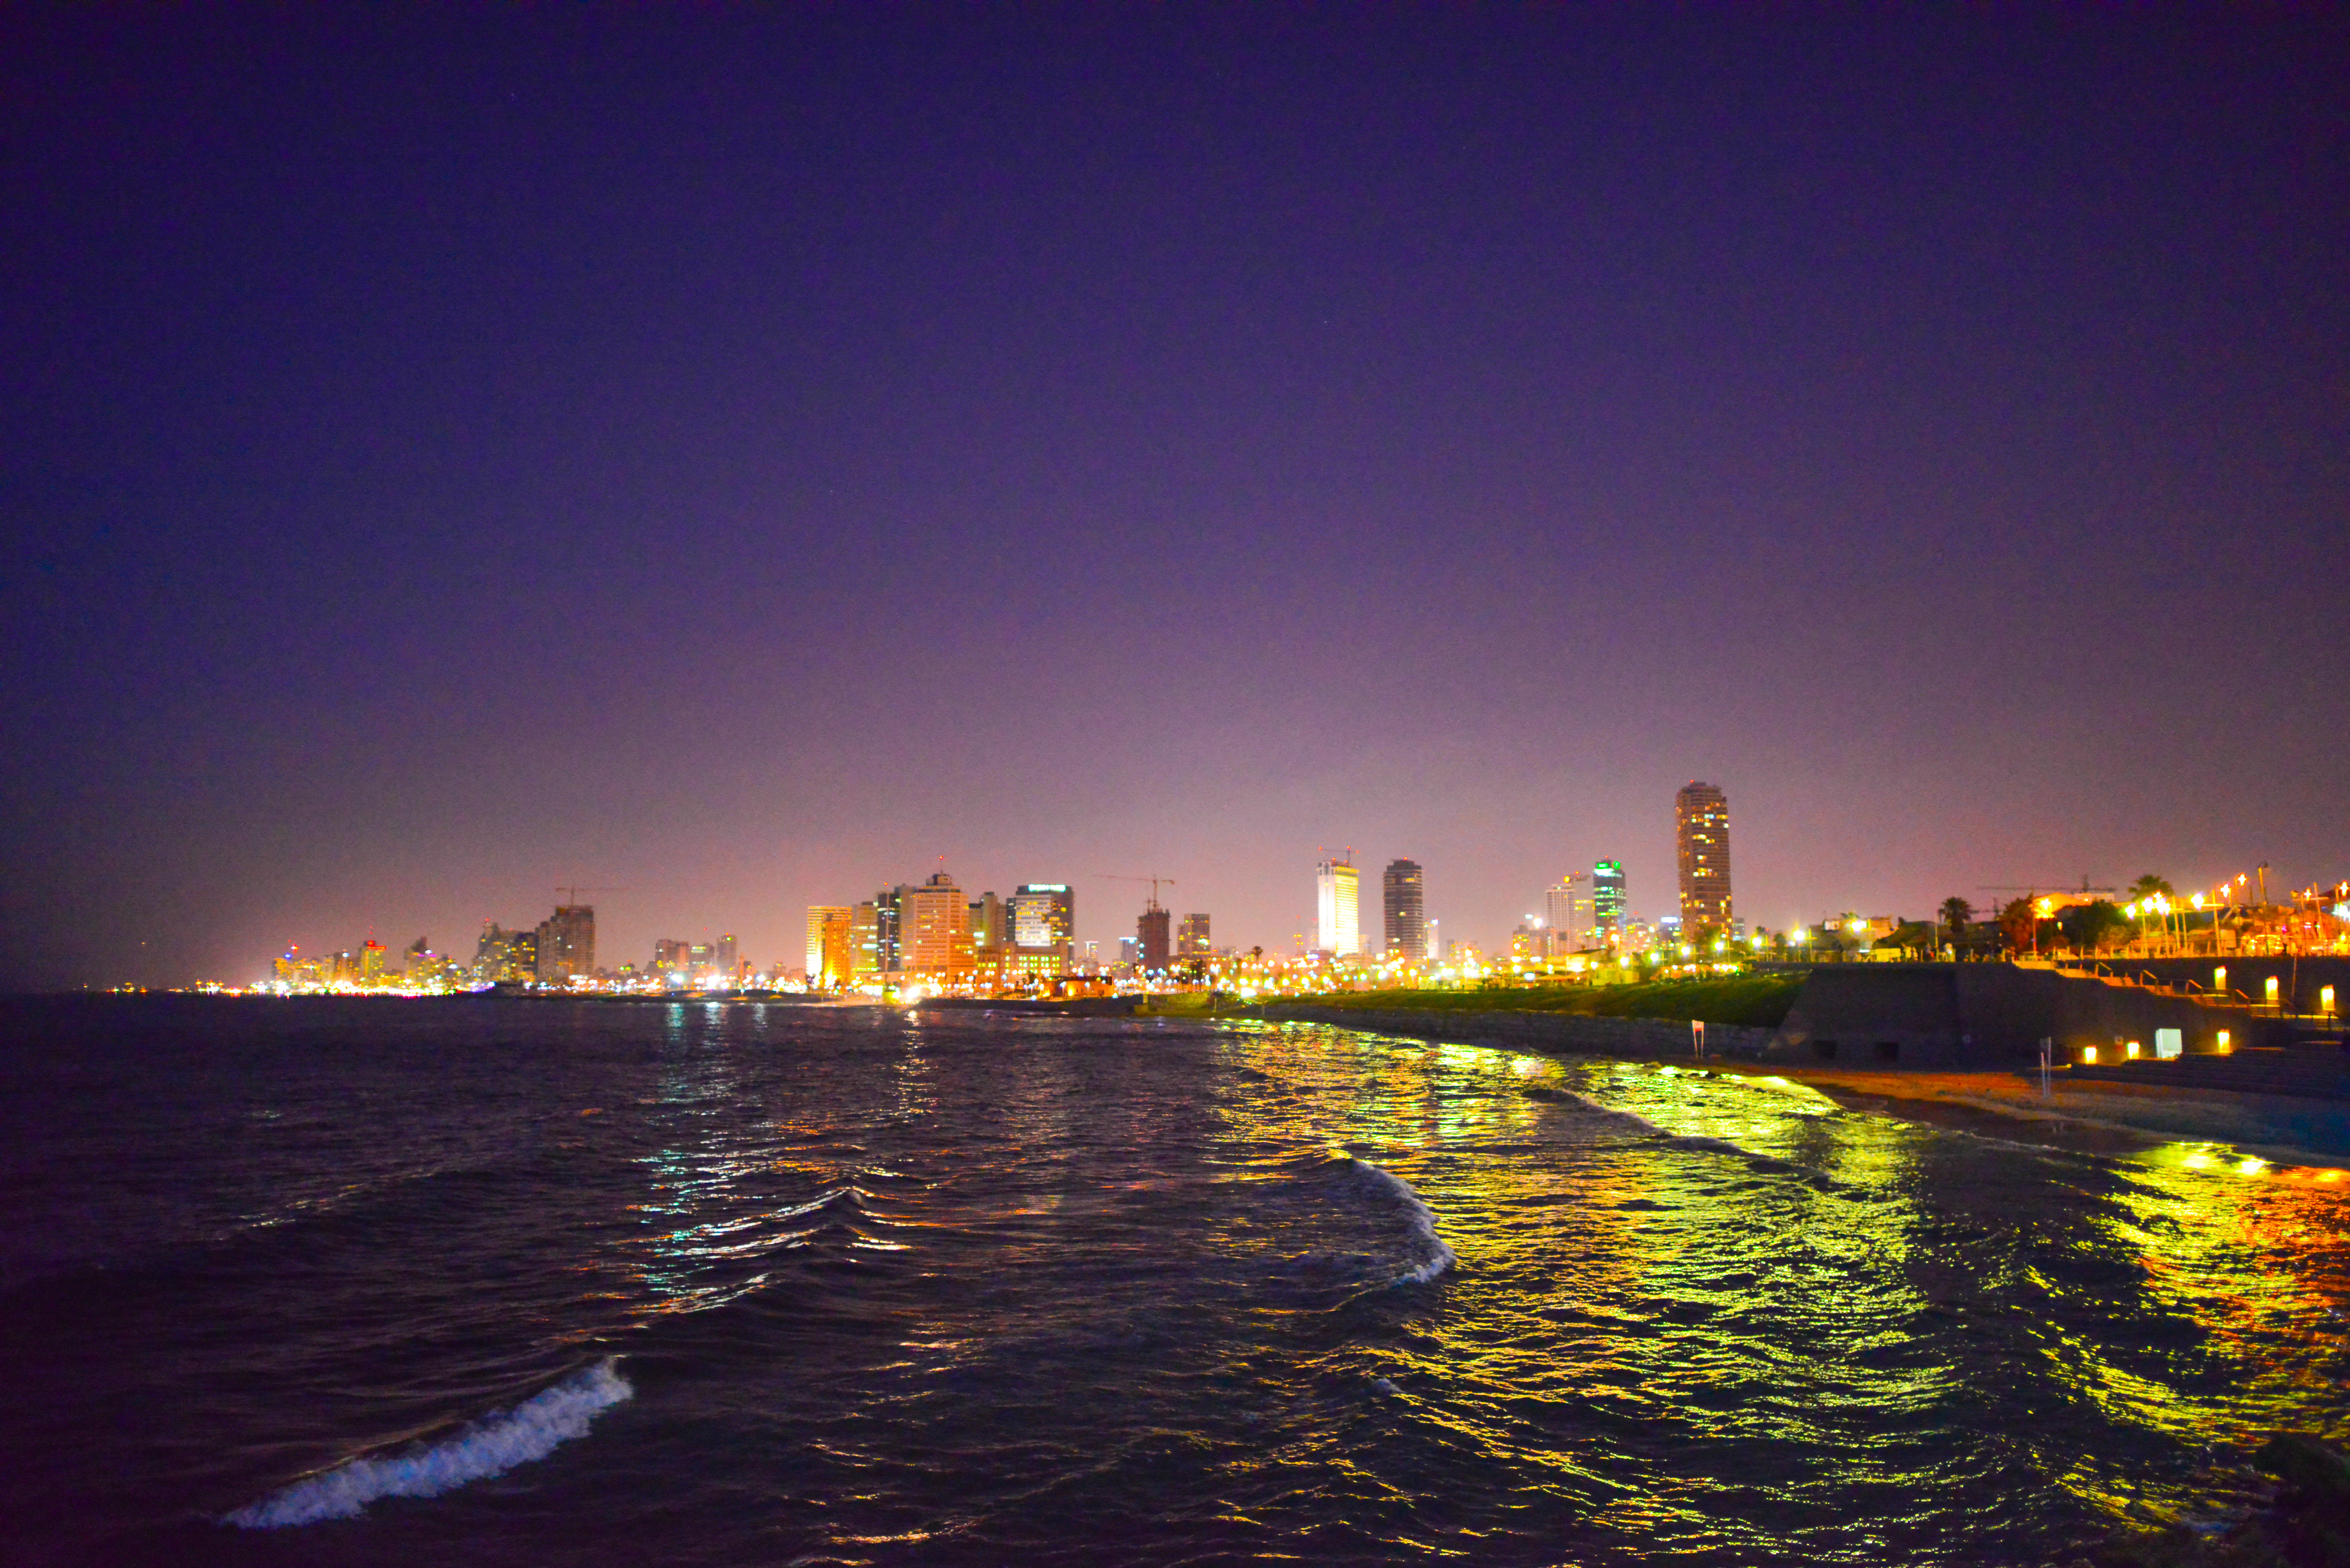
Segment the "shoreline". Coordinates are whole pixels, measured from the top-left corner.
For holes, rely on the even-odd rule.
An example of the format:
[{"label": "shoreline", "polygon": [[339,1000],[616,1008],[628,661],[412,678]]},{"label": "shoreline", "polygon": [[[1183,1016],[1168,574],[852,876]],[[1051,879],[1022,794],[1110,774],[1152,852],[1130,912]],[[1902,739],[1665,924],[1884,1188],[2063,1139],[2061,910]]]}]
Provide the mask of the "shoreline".
[{"label": "shoreline", "polygon": [[[2071,1078],[2060,1068],[2043,1099],[2035,1071],[2001,1068],[1963,1071],[1878,1071],[1659,1054],[1644,1050],[1616,1053],[1534,1040],[1486,1038],[1465,1042],[1555,1058],[1641,1062],[1679,1070],[1765,1078],[1804,1086],[1846,1109],[2035,1146],[2086,1153],[2132,1155],[2167,1143],[2205,1143],[2228,1147],[2276,1166],[2350,1171],[2350,1104],[2330,1100]],[[1325,1018],[1324,1025],[1441,1043],[1444,1036],[1385,1022],[1353,1025]],[[1462,1014],[1458,1024],[1465,1032],[1473,1014]]]},{"label": "shoreline", "polygon": [[2043,1100],[2035,1074],[2003,1071],[1953,1073],[1836,1072],[1742,1063],[1709,1062],[1697,1070],[1778,1078],[1807,1086],[1845,1108],[2077,1152],[2129,1153],[2171,1142],[2221,1143],[2273,1165],[2350,1170],[2350,1109],[2327,1101],[2091,1081],[2066,1083],[2060,1073]]}]

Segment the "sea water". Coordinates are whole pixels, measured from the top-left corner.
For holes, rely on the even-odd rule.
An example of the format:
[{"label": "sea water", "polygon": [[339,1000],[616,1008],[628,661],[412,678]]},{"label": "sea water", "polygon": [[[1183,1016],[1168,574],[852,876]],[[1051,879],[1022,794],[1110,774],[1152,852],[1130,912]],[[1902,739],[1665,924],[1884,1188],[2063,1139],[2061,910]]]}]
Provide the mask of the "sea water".
[{"label": "sea water", "polygon": [[2350,1251],[2342,1178],[2199,1145],[2122,1156],[2055,1151],[1850,1112],[1792,1084],[1296,1026],[947,1013],[779,1003],[162,998],[0,1003],[0,1532],[11,1562],[289,1563],[2042,1563],[2066,1559],[2123,1521],[2217,1521],[2241,1501],[2247,1449],[2275,1429],[2350,1431]]}]

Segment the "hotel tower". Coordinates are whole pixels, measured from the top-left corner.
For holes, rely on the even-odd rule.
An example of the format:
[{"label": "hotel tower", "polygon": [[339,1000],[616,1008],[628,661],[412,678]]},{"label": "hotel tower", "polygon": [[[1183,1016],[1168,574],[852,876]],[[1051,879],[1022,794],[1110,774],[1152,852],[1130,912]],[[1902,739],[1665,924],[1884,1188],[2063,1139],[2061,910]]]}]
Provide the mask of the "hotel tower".
[{"label": "hotel tower", "polygon": [[1731,927],[1731,887],[1727,803],[1724,792],[1713,784],[1692,780],[1677,794],[1678,855],[1681,929],[1685,940],[1706,927],[1726,933]]}]

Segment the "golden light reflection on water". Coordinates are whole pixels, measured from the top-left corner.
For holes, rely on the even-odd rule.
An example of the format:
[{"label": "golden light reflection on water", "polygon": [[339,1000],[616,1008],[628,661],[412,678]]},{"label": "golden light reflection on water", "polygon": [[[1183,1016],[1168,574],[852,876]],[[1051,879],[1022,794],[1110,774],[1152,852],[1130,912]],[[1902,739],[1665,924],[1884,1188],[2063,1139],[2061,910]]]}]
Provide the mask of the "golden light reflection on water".
[{"label": "golden light reflection on water", "polygon": [[2142,1272],[2145,1309],[2191,1323],[2206,1335],[2199,1355],[2235,1365],[2240,1372],[2217,1386],[2190,1390],[2116,1368],[2084,1348],[2080,1361],[2098,1373],[2082,1380],[2085,1396],[2125,1404],[2133,1418],[2188,1440],[2262,1423],[2314,1421],[2339,1428],[2344,1417],[2339,1389],[2311,1377],[2312,1365],[2293,1351],[2341,1334],[2343,1206],[2320,1172],[2277,1168],[2216,1145],[2172,1144],[2126,1162],[2099,1220],[2108,1246],[2133,1258]]},{"label": "golden light reflection on water", "polygon": [[[1517,1518],[1597,1532],[1595,1555],[1716,1561],[1925,1561],[1987,1511],[2191,1504],[2185,1451],[2251,1442],[2281,1424],[2340,1431],[2342,1239],[2345,1184],[2220,1146],[2166,1146],[2136,1159],[2050,1152],[1847,1111],[1795,1082],[1296,1028],[1234,1025],[1189,1036],[1022,1025],[984,1037],[911,1019],[865,1039],[859,1064],[822,1081],[739,1072],[741,1041],[681,1011],[640,1108],[642,1197],[627,1257],[664,1312],[717,1304],[794,1271],[890,1270],[889,1354],[840,1385],[874,1454],[934,1438],[954,1457],[1006,1423],[1062,1421],[1072,1400],[1097,1399],[1101,1432],[1175,1432],[1237,1519],[1343,1518],[1396,1550],[1481,1553]],[[1409,1206],[1347,1164],[1359,1158],[1417,1189],[1459,1266],[1425,1286],[1397,1282],[1419,1261]],[[1112,1460],[1074,1450],[1056,1462],[1087,1477]],[[1447,1490],[1468,1487],[1476,1531]]]},{"label": "golden light reflection on water", "polygon": [[[1629,1483],[1627,1436],[1692,1442],[1672,1506],[1648,1484],[1630,1485],[1617,1522],[1701,1533],[1722,1496],[1762,1483],[1799,1510],[1855,1486],[1960,1487],[2005,1463],[2031,1463],[2057,1489],[2109,1513],[2164,1492],[2147,1474],[2177,1449],[2248,1448],[2283,1426],[2343,1436],[2344,1187],[2339,1172],[2288,1170],[2223,1147],[2171,1146],[2129,1160],[2044,1151],[1843,1110],[1797,1084],[1624,1063],[1564,1063],[1472,1046],[1363,1042],[1311,1027],[1240,1035],[1239,1054],[1264,1078],[1326,1084],[1335,1094],[1230,1104],[1232,1136],[1253,1148],[1303,1136],[1335,1137],[1418,1186],[1461,1259],[1428,1339],[1391,1357],[1420,1417],[1484,1459],[1581,1483]],[[1719,1461],[1731,1451],[1814,1455],[1762,1480]]]}]

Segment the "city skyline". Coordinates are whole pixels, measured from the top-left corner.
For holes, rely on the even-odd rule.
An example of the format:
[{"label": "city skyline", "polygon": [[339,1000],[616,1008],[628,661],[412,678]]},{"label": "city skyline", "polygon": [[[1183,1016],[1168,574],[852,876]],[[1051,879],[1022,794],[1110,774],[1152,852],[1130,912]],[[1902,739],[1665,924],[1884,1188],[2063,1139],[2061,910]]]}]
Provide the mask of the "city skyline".
[{"label": "city skyline", "polygon": [[[848,905],[804,905],[805,944],[763,964],[743,954],[732,930],[709,942],[660,938],[647,967],[621,958],[598,966],[595,907],[561,901],[536,927],[508,929],[484,919],[470,967],[428,949],[428,937],[417,937],[404,956],[426,975],[463,968],[476,979],[519,979],[558,984],[596,974],[790,978],[837,990],[889,974],[962,974],[984,968],[1041,979],[1093,969],[1095,950],[1112,943],[1122,962],[1166,972],[1178,958],[1248,951],[1248,942],[1211,946],[1209,913],[1187,910],[1179,929],[1156,891],[1175,879],[1103,874],[1101,880],[1151,884],[1128,930],[1106,942],[1078,936],[1072,884],[1021,883],[1008,898],[988,889],[969,899],[942,857],[924,882],[886,885],[870,899]],[[1387,957],[1435,964],[1456,944],[1486,955],[1506,950],[1544,958],[1680,940],[1703,930],[1742,937],[1751,922],[1733,912],[1727,794],[1720,785],[1693,779],[1674,793],[1677,890],[1675,912],[1651,919],[1631,900],[1624,862],[1604,857],[1542,889],[1542,912],[1524,915],[1508,939],[1456,927],[1439,936],[1441,917],[1427,914],[1424,867],[1409,858],[1391,860],[1383,870],[1377,940],[1363,925],[1359,870],[1349,851],[1317,860],[1313,925],[1295,937],[1296,953],[1375,961]],[[358,949],[312,945],[303,971],[313,979],[375,980],[387,974],[386,948],[371,933]],[[1812,914],[1781,920],[1778,931],[1834,930],[1844,921],[1884,938],[1908,915],[1863,912],[1856,902],[1829,900]],[[2043,880],[2031,888],[2071,903],[2095,892],[2085,875],[2078,894],[2065,879]],[[281,981],[294,972],[303,943],[288,943],[273,966]],[[2271,867],[2260,866],[2261,886],[2242,896],[2267,898]],[[2273,889],[2282,898],[2301,896],[2282,876]],[[2022,884],[1979,888],[2012,898]],[[233,977],[203,977],[207,983],[242,984]],[[1277,944],[1255,943],[1258,950],[1279,956]]]},{"label": "city skyline", "polygon": [[485,919],[538,920],[557,885],[599,886],[599,950],[732,930],[762,965],[803,950],[805,910],[952,867],[967,889],[1051,876],[1080,888],[1078,940],[1112,949],[1136,927],[1097,875],[1158,872],[1232,944],[1285,950],[1318,916],[1296,873],[1325,846],[1422,862],[1441,931],[1500,941],[1564,870],[1620,858],[1640,915],[1674,910],[1673,788],[1704,777],[1738,798],[1737,914],[1773,926],[1846,907],[1918,915],[1990,885],[2216,881],[2264,862],[2288,886],[2341,876],[2350,657],[2334,590],[2345,523],[2350,37],[2329,13],[1767,13],[1722,10],[393,12],[326,6],[277,15],[51,9],[7,19],[10,530],[0,569],[9,679],[0,682],[0,987],[179,982],[242,973],[286,944],[467,942]]},{"label": "city skyline", "polygon": [[[651,963],[598,963],[597,911],[592,905],[561,902],[534,928],[505,929],[485,918],[470,966],[431,950],[421,935],[407,948],[405,971],[412,974],[560,984],[595,975],[786,980],[839,991],[889,975],[966,975],[981,970],[1038,980],[1097,971],[1095,951],[1110,945],[1122,965],[1165,974],[1179,959],[1248,952],[1249,942],[1211,946],[1208,912],[1186,911],[1179,929],[1156,892],[1175,878],[1103,874],[1099,879],[1151,885],[1128,932],[1105,940],[1078,935],[1072,884],[1022,883],[1005,898],[989,888],[970,900],[941,857],[924,882],[888,885],[861,903],[803,905],[805,944],[763,964],[744,955],[733,930],[708,943],[668,937],[655,940]],[[1733,912],[1727,791],[1692,779],[1673,795],[1677,908],[1651,920],[1632,900],[1624,861],[1603,857],[1541,889],[1542,913],[1523,915],[1508,939],[1456,926],[1440,935],[1441,917],[1427,914],[1424,867],[1409,858],[1391,860],[1383,870],[1377,940],[1363,925],[1359,869],[1351,850],[1316,861],[1313,925],[1295,937],[1296,956],[1438,963],[1457,945],[1480,955],[1504,951],[1547,960],[1598,950],[1631,952],[1709,932],[1742,939],[1751,922]],[[289,944],[273,963],[276,977],[372,984],[394,973],[373,932],[356,949]],[[1855,900],[1831,901],[1778,923],[1779,933],[1851,929],[1887,938],[1908,915],[1864,912]],[[2029,885],[2068,904],[2097,891],[2085,874],[2078,894],[2061,877]],[[2272,867],[2260,865],[2261,886],[2243,897],[2266,898]],[[2305,897],[2281,875],[2273,890],[2282,898]],[[2024,884],[1980,888],[2012,898]],[[200,977],[203,984],[244,984],[234,976]],[[1258,942],[1256,950],[1278,957],[1277,944]]]}]

